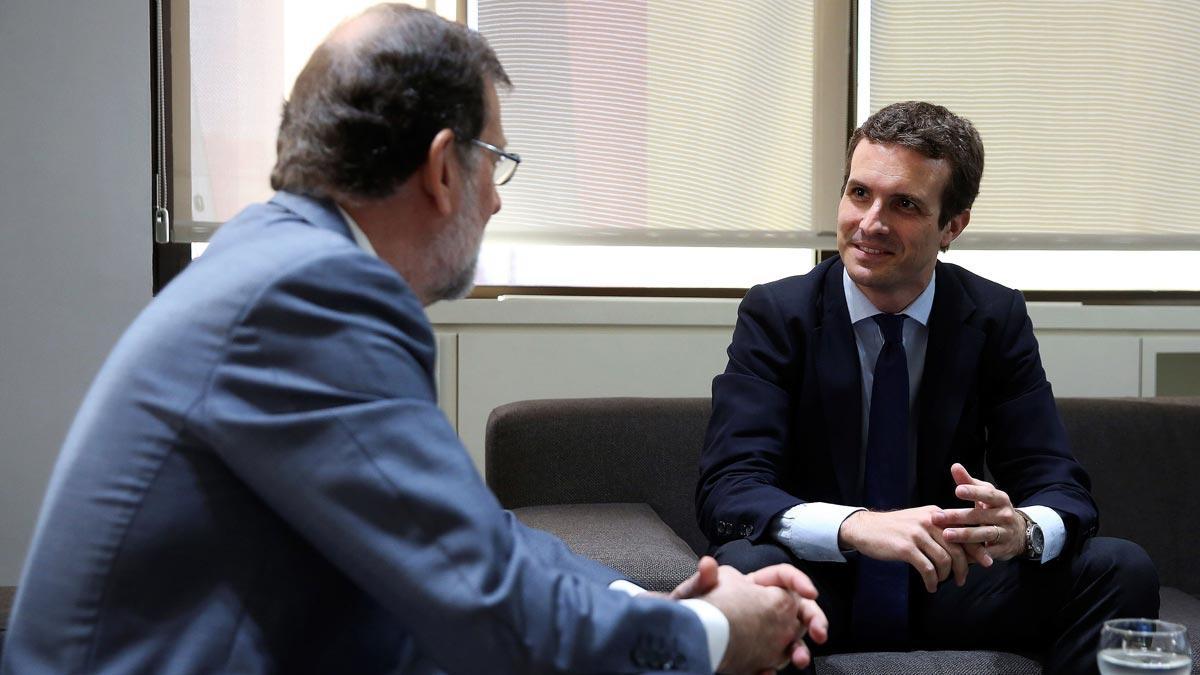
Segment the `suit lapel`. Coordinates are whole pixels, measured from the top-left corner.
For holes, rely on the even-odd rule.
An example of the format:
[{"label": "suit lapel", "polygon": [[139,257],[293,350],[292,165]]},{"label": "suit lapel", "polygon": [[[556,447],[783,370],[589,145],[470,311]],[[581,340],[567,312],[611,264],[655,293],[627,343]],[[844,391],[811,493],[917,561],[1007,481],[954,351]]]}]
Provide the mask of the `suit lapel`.
[{"label": "suit lapel", "polygon": [[831,456],[841,494],[852,504],[861,504],[860,477],[861,470],[862,384],[856,344],[849,317],[842,279],[844,266],[838,260],[827,269],[824,281],[821,324],[815,331],[814,369],[817,374]]},{"label": "suit lapel", "polygon": [[918,500],[924,504],[937,490],[937,486],[949,480],[949,457],[955,430],[958,426],[970,388],[975,386],[975,373],[985,338],[984,332],[965,323],[975,310],[975,306],[950,268],[938,262],[934,300],[930,316],[927,349],[918,404],[917,490]]}]

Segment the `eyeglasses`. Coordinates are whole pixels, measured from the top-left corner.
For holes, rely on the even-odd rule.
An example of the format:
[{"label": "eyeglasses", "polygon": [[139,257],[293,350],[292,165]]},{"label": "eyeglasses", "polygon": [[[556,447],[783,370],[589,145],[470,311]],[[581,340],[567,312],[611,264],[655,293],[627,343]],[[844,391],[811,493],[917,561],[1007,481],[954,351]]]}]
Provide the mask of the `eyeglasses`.
[{"label": "eyeglasses", "polygon": [[519,154],[507,152],[495,146],[478,139],[472,139],[473,143],[495,154],[497,158],[493,168],[493,183],[498,186],[503,185],[510,181],[514,175],[521,160]]}]

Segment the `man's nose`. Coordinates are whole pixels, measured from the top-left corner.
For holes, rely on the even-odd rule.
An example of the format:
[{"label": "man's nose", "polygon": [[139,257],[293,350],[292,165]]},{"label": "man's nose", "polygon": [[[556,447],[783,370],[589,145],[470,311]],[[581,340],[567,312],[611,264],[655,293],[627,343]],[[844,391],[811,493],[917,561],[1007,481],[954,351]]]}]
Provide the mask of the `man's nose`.
[{"label": "man's nose", "polygon": [[864,213],[860,223],[860,229],[869,234],[878,234],[887,232],[887,227],[882,220],[882,204],[877,201],[872,203],[868,210]]},{"label": "man's nose", "polygon": [[493,215],[501,210],[502,202],[501,196],[498,187],[493,185],[494,205],[493,209],[492,214]]}]

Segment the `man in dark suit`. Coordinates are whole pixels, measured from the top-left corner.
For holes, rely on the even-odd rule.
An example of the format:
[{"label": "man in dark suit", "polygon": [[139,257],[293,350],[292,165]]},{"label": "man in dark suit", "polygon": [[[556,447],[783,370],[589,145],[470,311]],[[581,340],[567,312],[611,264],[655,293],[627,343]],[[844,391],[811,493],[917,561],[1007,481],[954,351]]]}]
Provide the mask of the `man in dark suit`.
[{"label": "man in dark suit", "polygon": [[251,206],[221,228],[208,249],[143,312],[116,346],[86,397],[56,466],[21,582],[0,670],[6,673],[470,673],[726,671],[751,672],[808,660],[805,631],[821,639],[825,622],[806,578],[789,565],[746,576],[708,560],[670,597],[636,593],[615,571],[574,555],[554,537],[524,527],[496,504],[436,403],[433,377],[434,339],[422,306],[469,289],[483,227],[501,203],[495,185],[509,180],[520,158],[506,151],[495,85],[508,83],[504,70],[482,37],[466,28],[404,5],[379,5],[338,28],[311,57],[285,106],[272,185],[279,191],[269,203]]},{"label": "man in dark suit", "polygon": [[[1099,522],[1087,475],[1071,454],[1021,294],[936,259],[967,227],[983,170],[983,142],[970,122],[929,103],[909,102],[885,107],[866,121],[850,139],[837,227],[838,257],[824,261],[808,274],[754,287],[742,301],[726,368],[713,382],[713,412],[700,463],[696,512],[718,560],[745,571],[780,562],[793,561],[814,578],[831,625],[827,651],[986,647],[1044,651],[1048,672],[1094,672],[1100,624],[1113,616],[1157,616],[1157,574],[1143,550],[1128,541],[1095,537]],[[983,481],[985,466],[995,481]]]}]

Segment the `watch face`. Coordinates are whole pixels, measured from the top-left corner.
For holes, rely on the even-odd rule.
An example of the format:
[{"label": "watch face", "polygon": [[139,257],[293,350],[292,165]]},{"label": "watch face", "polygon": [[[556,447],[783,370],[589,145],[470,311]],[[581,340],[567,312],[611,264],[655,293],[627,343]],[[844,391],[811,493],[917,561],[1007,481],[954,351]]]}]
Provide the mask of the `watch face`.
[{"label": "watch face", "polygon": [[1036,556],[1040,556],[1042,554],[1044,545],[1044,537],[1041,528],[1035,525],[1031,527],[1030,540],[1030,546],[1033,552]]}]

